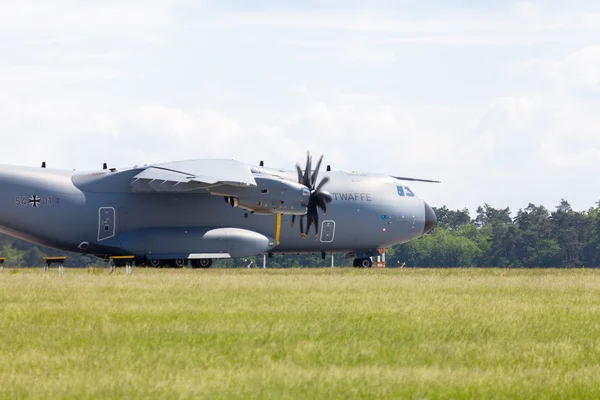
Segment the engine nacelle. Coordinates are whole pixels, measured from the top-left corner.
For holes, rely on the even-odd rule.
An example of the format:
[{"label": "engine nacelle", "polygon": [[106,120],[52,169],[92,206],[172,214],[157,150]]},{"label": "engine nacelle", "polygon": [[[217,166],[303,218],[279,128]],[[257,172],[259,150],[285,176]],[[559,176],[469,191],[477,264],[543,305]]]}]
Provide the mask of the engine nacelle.
[{"label": "engine nacelle", "polygon": [[250,187],[227,187],[226,192],[210,191],[214,195],[222,195],[229,204],[233,207],[239,207],[260,214],[270,214],[277,213],[295,215],[305,215],[310,197],[310,190],[305,186],[298,183],[275,176],[259,175],[255,175],[256,186]]}]

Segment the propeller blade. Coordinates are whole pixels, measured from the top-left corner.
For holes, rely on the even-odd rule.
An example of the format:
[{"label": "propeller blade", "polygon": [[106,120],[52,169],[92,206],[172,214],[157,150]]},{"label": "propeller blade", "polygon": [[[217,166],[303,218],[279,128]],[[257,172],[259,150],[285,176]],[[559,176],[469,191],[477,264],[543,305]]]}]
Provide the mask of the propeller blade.
[{"label": "propeller blade", "polygon": [[[304,216],[301,216],[300,219],[300,229],[301,235],[304,239],[306,236],[306,234],[304,232]],[[308,216],[307,218],[309,218]]]},{"label": "propeller blade", "polygon": [[320,192],[321,188],[330,181],[330,178],[327,176],[323,178],[319,184],[316,189],[316,192]]},{"label": "propeller blade", "polygon": [[325,200],[320,196],[317,196],[315,200],[314,200],[317,207],[321,209],[326,216],[327,213],[327,204]]},{"label": "propeller blade", "polygon": [[318,197],[323,199],[327,204],[331,203],[333,201],[333,197],[329,192],[325,191],[322,191],[318,192]]},{"label": "propeller blade", "polygon": [[296,164],[296,166],[298,177],[298,183],[303,184],[302,175],[302,170],[300,166],[301,165]]},{"label": "propeller blade", "polygon": [[317,178],[322,160],[323,160],[323,155],[321,155],[315,167],[314,172],[312,176],[312,182],[313,184],[317,182]]},{"label": "propeller blade", "polygon": [[399,180],[410,181],[422,182],[429,183],[440,183],[442,182],[434,180],[430,180],[415,178],[405,177],[391,176],[394,178]]},{"label": "propeller blade", "polygon": [[316,213],[316,209],[315,209],[312,207],[310,207],[308,212],[307,213],[307,224],[306,229],[304,232],[304,236],[306,237],[314,220],[314,216]]},{"label": "propeller blade", "polygon": [[[306,238],[311,226],[315,224],[315,238],[319,233],[319,209],[326,215],[328,210],[328,204],[333,201],[333,197],[329,192],[320,190],[331,180],[327,176],[322,179],[317,186],[317,179],[320,171],[320,167],[324,156],[321,155],[315,166],[314,173],[311,168],[312,162],[312,157],[308,150],[304,172],[299,164],[295,164],[299,183],[307,187],[310,191],[310,196],[307,207],[307,211],[305,215],[300,216],[300,233],[303,238]],[[295,223],[295,215],[293,215],[291,221],[291,226],[294,227]],[[304,216],[306,216],[307,221],[306,227],[304,224]]]},{"label": "propeller blade", "polygon": [[304,174],[304,185],[312,189],[312,182],[310,181],[311,165],[312,157],[311,157],[309,152],[307,152],[307,157],[306,168]]}]

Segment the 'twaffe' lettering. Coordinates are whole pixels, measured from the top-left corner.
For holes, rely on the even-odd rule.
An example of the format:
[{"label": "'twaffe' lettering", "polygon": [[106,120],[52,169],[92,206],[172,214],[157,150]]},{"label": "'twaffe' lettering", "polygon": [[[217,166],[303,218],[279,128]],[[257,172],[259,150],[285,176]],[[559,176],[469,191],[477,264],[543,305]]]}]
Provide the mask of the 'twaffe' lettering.
[{"label": "'twaffe' lettering", "polygon": [[369,193],[361,192],[363,193],[332,193],[333,197],[334,195],[334,200],[347,201],[354,201],[371,202],[372,200],[371,194]]}]

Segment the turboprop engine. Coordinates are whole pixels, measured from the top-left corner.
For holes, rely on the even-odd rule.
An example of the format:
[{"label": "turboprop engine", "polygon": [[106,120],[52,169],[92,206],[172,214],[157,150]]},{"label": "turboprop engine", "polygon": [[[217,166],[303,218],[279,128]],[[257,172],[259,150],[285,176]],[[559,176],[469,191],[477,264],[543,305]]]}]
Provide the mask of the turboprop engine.
[{"label": "turboprop engine", "polygon": [[250,211],[257,214],[271,214],[276,213],[294,215],[306,215],[311,193],[307,187],[299,183],[287,180],[277,176],[259,175],[255,175],[256,186],[252,187],[227,187],[226,192],[219,192],[218,189],[212,189],[211,194],[224,196],[225,201],[233,207],[239,207]]}]

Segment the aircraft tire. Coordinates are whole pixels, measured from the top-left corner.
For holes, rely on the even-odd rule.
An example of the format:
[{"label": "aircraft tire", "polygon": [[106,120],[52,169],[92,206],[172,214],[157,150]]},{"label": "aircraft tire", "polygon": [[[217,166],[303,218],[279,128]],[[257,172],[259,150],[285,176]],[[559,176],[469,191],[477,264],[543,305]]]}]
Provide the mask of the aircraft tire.
[{"label": "aircraft tire", "polygon": [[371,268],[372,266],[372,261],[369,257],[365,258],[356,259],[357,266],[364,268]]},{"label": "aircraft tire", "polygon": [[191,260],[192,269],[193,268],[210,268],[212,265],[212,259],[207,259],[209,258],[205,259],[195,259]]},{"label": "aircraft tire", "polygon": [[183,263],[180,267],[178,263],[180,259],[166,259],[161,261],[164,268],[182,268],[185,264],[185,260],[181,260],[183,261]]},{"label": "aircraft tire", "polygon": [[188,260],[186,259],[177,259],[173,260],[173,263],[176,268],[182,268],[186,266]]},{"label": "aircraft tire", "polygon": [[156,259],[151,259],[153,260],[149,260],[148,264],[152,267],[157,268],[161,267],[162,265],[162,260]]}]

